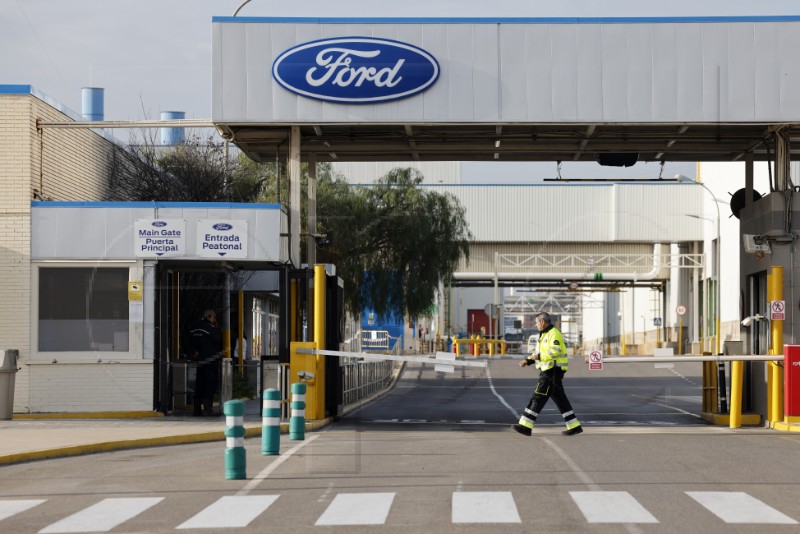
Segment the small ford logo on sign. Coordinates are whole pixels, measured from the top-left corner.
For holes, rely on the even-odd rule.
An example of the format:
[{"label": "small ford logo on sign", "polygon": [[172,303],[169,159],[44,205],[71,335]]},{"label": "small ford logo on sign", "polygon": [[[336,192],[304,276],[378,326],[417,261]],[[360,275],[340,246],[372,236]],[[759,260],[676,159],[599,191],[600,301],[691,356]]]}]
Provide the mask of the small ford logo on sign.
[{"label": "small ford logo on sign", "polygon": [[161,228],[167,226],[167,223],[164,221],[153,221],[152,224],[153,227]]},{"label": "small ford logo on sign", "polygon": [[232,225],[225,223],[218,223],[213,225],[212,224],[212,228],[219,231],[225,231],[230,230],[234,227]]},{"label": "small ford logo on sign", "polygon": [[390,101],[409,97],[425,90],[435,83],[439,75],[439,65],[435,58],[424,50],[409,44],[391,40],[367,37],[344,37],[307,42],[293,47],[281,53],[273,63],[272,71],[274,79],[287,90],[303,96],[324,101],[354,104],[365,104]]}]

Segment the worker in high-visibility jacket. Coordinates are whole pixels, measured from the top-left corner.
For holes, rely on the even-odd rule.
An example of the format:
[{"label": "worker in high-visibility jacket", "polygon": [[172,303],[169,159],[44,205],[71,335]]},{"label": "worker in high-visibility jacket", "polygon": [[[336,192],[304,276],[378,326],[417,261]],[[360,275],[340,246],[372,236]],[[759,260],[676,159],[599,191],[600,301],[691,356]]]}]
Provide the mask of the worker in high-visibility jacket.
[{"label": "worker in high-visibility jacket", "polygon": [[540,332],[538,348],[540,353],[531,355],[518,364],[522,367],[534,364],[541,371],[532,396],[518,423],[511,426],[512,430],[529,437],[538,417],[548,400],[552,397],[561,413],[567,428],[561,433],[565,435],[574,435],[583,431],[563,388],[562,379],[568,368],[568,357],[562,334],[552,323],[550,315],[545,312],[540,312],[535,319],[537,328]]}]

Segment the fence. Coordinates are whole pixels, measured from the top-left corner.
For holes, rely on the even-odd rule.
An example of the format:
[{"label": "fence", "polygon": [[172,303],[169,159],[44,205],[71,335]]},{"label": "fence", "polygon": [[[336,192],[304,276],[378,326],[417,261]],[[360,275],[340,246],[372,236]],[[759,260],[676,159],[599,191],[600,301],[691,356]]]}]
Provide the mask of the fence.
[{"label": "fence", "polygon": [[388,351],[391,349],[390,345],[392,338],[386,330],[366,330],[362,332],[361,339],[361,347],[363,351]]},{"label": "fence", "polygon": [[[346,358],[341,365],[343,384],[343,404],[345,408],[386,389],[391,383],[395,371],[399,365],[399,362],[386,360],[380,361],[365,361],[354,358]],[[400,355],[400,338],[393,338],[387,334],[384,342],[388,350],[391,343],[391,354]],[[362,336],[362,347],[366,350],[363,344],[366,336]]]}]

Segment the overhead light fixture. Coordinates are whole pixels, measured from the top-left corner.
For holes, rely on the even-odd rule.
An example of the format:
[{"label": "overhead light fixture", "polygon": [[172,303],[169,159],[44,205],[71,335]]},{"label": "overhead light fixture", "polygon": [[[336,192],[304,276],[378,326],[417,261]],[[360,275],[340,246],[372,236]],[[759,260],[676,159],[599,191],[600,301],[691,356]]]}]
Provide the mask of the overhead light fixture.
[{"label": "overhead light fixture", "polygon": [[330,158],[333,160],[337,160],[338,158],[336,154],[334,153],[329,153]]},{"label": "overhead light fixture", "polygon": [[501,144],[501,140],[497,139],[499,140],[496,140],[494,146],[496,147],[494,148],[499,148]]},{"label": "overhead light fixture", "polygon": [[499,153],[495,152],[494,155],[494,159],[499,159]]},{"label": "overhead light fixture", "polygon": [[320,126],[313,126],[313,129],[316,135],[318,136],[322,136],[322,131]]}]

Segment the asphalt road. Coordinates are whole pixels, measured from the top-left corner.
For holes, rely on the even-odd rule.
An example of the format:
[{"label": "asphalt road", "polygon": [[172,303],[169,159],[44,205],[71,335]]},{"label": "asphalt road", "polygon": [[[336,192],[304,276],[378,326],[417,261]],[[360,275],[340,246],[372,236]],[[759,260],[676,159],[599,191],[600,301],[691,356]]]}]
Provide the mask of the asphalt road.
[{"label": "asphalt road", "polygon": [[447,375],[410,363],[392,392],[300,442],[283,439],[279,458],[260,455],[260,439],[247,439],[247,480],[229,481],[224,478],[224,445],[215,443],[132,450],[0,467],[0,532],[129,532],[357,532],[631,532],[797,532],[800,515],[800,437],[759,428],[733,430],[709,425],[700,419],[700,364],[683,364],[672,369],[658,369],[646,364],[612,364],[601,372],[588,372],[582,358],[573,360],[564,385],[586,432],[577,436],[562,436],[563,422],[553,406],[548,405],[530,439],[508,430],[527,400],[537,372],[530,368],[520,369],[513,360],[493,361],[487,369],[470,369]]}]

